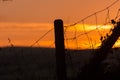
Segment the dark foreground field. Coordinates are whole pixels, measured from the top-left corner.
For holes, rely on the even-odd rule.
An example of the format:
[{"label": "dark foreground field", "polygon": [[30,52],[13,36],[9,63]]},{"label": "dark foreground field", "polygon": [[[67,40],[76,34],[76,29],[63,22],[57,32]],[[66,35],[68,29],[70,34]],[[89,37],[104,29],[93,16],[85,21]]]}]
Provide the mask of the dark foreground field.
[{"label": "dark foreground field", "polygon": [[[56,80],[56,69],[55,53],[55,49],[49,48],[39,48],[21,47],[7,47],[5,48],[1,48],[0,51],[0,80]],[[66,51],[66,56],[67,72],[67,76],[70,80],[70,78],[75,78],[80,71],[80,70],[83,66],[89,62],[89,59],[92,55],[91,50],[68,50],[70,51]],[[120,65],[119,63],[120,61],[120,56],[119,54],[120,50],[118,49],[114,49],[112,53],[109,54],[107,59],[102,63],[106,64],[107,62],[107,66],[105,67],[106,71],[116,71]]]}]

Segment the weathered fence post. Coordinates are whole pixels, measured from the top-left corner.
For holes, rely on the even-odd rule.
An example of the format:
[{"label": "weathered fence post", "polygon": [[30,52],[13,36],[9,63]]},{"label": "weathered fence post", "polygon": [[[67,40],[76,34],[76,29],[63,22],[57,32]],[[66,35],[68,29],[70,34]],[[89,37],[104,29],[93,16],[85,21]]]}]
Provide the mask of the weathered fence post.
[{"label": "weathered fence post", "polygon": [[56,65],[57,79],[60,80],[66,80],[67,79],[66,72],[65,58],[65,53],[64,40],[64,34],[63,21],[60,19],[58,19],[54,21],[54,26],[55,30],[54,28],[55,32],[55,41],[56,55]]}]

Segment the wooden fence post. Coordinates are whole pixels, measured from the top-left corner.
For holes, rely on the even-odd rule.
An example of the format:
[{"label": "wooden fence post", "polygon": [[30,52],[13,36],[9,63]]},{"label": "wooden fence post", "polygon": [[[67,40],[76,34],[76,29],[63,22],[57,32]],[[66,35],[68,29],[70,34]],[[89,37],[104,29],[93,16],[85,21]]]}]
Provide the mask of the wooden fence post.
[{"label": "wooden fence post", "polygon": [[54,21],[54,28],[55,32],[54,30],[55,34],[55,41],[56,55],[56,67],[57,79],[60,80],[66,80],[67,78],[66,71],[66,67],[65,63],[66,65],[65,60],[65,53],[64,40],[64,34],[63,21],[60,19],[58,19]]}]

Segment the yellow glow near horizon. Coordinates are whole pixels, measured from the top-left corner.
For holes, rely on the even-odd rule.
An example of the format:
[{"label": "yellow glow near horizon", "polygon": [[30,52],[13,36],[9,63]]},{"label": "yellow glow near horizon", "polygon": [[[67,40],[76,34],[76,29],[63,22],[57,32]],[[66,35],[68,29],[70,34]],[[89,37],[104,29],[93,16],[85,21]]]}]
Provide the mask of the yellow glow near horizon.
[{"label": "yellow glow near horizon", "polygon": [[[10,46],[12,44],[15,46],[27,46],[29,47],[45,33],[52,28],[53,28],[53,24],[45,23],[0,23],[0,33],[1,31],[0,38],[0,46]],[[76,36],[79,36],[79,34],[83,34],[84,32],[84,28],[85,26],[85,30],[86,32],[89,31],[87,32],[94,30],[96,30],[87,34],[90,38],[90,40],[89,41],[86,35],[81,36],[83,37],[78,37],[77,39],[77,43],[76,45],[76,40],[69,40],[67,44],[66,40],[65,43],[66,48],[75,49],[77,49],[79,46],[79,49],[84,49],[93,48],[91,47],[98,48],[96,47],[100,46],[100,36],[98,32],[98,31],[99,30],[102,35],[105,36],[108,31],[109,33],[109,30],[113,27],[110,25],[97,25],[98,26],[96,27],[96,25],[85,24],[84,25],[83,27],[83,24],[77,24],[77,25],[70,27],[66,30],[68,30],[68,33],[65,34],[65,38],[67,34],[67,38],[72,38],[76,35],[73,34],[75,34],[75,30],[77,31]],[[36,44],[35,43],[34,47],[49,47],[51,44],[51,47],[55,47],[53,43],[54,41],[54,30],[52,31],[48,34]],[[120,44],[119,40],[115,45],[115,46],[119,46]],[[11,42],[9,42],[8,38],[10,38]],[[97,30],[96,28],[98,28],[98,30]]]},{"label": "yellow glow near horizon", "polygon": [[107,30],[111,28],[113,26],[109,25],[96,25],[84,24],[85,25],[81,24],[78,24],[74,26],[69,28],[69,30],[73,30],[72,31],[76,29],[78,31],[84,31],[84,29],[87,31],[89,31],[99,28],[99,30],[103,30],[103,29]]}]

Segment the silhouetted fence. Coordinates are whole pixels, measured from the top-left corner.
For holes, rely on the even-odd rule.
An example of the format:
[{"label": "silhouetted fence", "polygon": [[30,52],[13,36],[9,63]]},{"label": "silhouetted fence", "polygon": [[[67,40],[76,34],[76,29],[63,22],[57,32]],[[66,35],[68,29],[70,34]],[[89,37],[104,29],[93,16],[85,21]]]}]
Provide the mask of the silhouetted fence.
[{"label": "silhouetted fence", "polygon": [[63,21],[59,19],[54,21],[54,25],[55,29],[54,28],[55,32],[55,43],[56,55],[55,53],[56,57],[56,64],[57,78],[59,80],[66,80],[67,79],[66,72],[66,68],[65,57],[65,53],[64,40],[64,34]]}]

